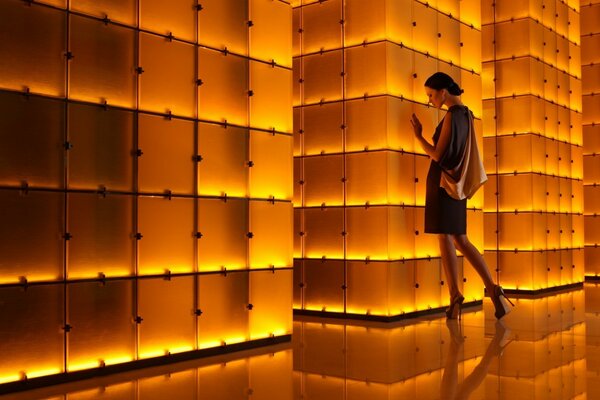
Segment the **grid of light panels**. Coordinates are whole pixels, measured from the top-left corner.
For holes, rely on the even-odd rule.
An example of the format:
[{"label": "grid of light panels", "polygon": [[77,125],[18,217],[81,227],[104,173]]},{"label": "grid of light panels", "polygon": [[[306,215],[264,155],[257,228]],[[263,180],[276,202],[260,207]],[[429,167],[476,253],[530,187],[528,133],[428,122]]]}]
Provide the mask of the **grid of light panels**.
[{"label": "grid of light panels", "polygon": [[0,128],[0,326],[0,343],[0,384],[13,381],[291,334],[292,236],[292,111],[291,4],[277,0],[181,0],[165,2],[156,0],[63,0],[31,1],[5,0],[0,3],[0,106],[4,110]]}]

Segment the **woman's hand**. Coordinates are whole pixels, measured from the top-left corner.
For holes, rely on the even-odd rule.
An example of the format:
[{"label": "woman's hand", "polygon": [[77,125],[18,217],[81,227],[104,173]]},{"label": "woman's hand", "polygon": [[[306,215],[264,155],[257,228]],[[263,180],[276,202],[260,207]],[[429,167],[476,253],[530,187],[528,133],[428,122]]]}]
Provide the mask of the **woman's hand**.
[{"label": "woman's hand", "polygon": [[412,116],[411,121],[410,121],[413,127],[414,133],[417,138],[423,137],[422,136],[422,125],[420,121],[417,116],[413,113]]}]

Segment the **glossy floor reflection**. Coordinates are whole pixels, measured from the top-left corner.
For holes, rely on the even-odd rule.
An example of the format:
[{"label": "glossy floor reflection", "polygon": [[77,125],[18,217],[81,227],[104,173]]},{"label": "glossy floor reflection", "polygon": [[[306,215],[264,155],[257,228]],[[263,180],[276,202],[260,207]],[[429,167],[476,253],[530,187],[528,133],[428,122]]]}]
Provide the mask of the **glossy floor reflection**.
[{"label": "glossy floor reflection", "polygon": [[492,304],[486,299],[483,306],[465,314],[461,322],[448,322],[442,318],[431,318],[388,325],[381,323],[349,323],[301,318],[295,321],[293,343],[238,354],[167,366],[6,396],[0,399],[219,399],[303,400],[476,399],[600,399],[600,285],[586,284],[584,289],[536,299],[517,299],[517,308],[500,323],[494,321]]}]

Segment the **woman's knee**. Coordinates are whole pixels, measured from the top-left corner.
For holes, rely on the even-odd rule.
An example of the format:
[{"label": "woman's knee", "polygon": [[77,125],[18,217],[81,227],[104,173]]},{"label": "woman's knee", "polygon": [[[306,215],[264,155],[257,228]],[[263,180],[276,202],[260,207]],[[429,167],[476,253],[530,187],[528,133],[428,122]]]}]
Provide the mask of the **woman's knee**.
[{"label": "woman's knee", "polygon": [[468,245],[469,241],[466,235],[464,234],[460,234],[462,235],[453,235],[452,239],[453,239],[455,246],[460,249],[464,248]]}]

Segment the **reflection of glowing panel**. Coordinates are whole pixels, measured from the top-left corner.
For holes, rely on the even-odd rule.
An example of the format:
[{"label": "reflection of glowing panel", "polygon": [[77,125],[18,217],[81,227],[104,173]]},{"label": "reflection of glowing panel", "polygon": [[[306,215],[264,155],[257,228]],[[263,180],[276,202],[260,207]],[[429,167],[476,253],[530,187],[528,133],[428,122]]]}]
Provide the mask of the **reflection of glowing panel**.
[{"label": "reflection of glowing panel", "polygon": [[[484,311],[463,315],[464,321],[460,329],[436,320],[391,327],[374,326],[367,323],[362,326],[345,323],[324,323],[308,319],[294,322],[294,371],[299,374],[298,394],[302,397],[319,395],[343,399],[360,398],[445,398],[452,393],[469,393],[471,398],[502,398],[525,392],[530,399],[546,398],[549,390],[566,398],[574,398],[586,392],[586,328],[583,321],[594,315],[593,309],[583,310],[590,302],[590,296],[580,290],[538,299],[520,299],[514,311],[506,317],[506,325],[496,324],[492,314],[493,306],[489,300],[484,300]],[[590,347],[588,338],[588,369]]]},{"label": "reflection of glowing panel", "polygon": [[[441,282],[438,241],[435,235],[424,234],[424,210],[427,174],[430,162],[415,139],[409,122],[413,112],[420,116],[426,137],[431,137],[444,112],[428,106],[423,82],[433,73],[444,70],[466,89],[465,100],[477,118],[481,117],[481,27],[478,1],[425,2],[409,0],[332,0],[293,2],[294,100],[294,145],[295,167],[294,205],[296,209],[294,251],[296,261],[294,305],[309,311],[355,314],[370,317],[400,317],[404,314],[441,307],[449,301]],[[483,191],[469,203],[469,232],[477,244],[483,243]],[[481,285],[469,279],[469,301],[482,299]],[[430,270],[420,264],[429,263],[437,265],[434,275],[420,275]],[[480,120],[475,123],[481,138]],[[427,282],[419,285],[420,276]]]},{"label": "reflection of glowing panel", "polygon": [[[583,276],[578,268],[583,241],[581,221],[582,173],[581,122],[581,80],[579,46],[579,34],[569,26],[579,26],[579,6],[555,1],[498,4],[496,8],[490,3],[482,4],[484,91],[483,127],[486,169],[490,180],[484,201],[485,219],[485,249],[490,252],[488,260],[496,266],[498,280],[504,287],[532,291],[583,282]],[[513,40],[516,34],[521,40]]]}]

